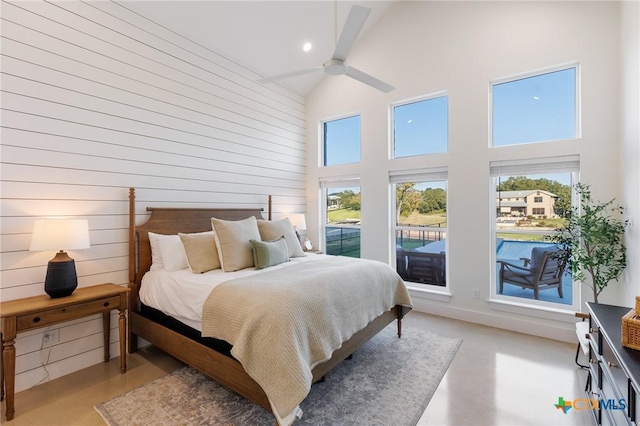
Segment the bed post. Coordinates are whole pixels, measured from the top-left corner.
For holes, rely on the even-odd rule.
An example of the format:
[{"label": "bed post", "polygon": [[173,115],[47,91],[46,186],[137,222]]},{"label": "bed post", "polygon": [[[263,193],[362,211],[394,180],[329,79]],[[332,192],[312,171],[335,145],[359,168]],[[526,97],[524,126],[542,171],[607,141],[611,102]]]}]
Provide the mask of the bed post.
[{"label": "bed post", "polygon": [[272,219],[272,195],[268,195],[268,220],[271,221]]},{"label": "bed post", "polygon": [[[129,287],[131,291],[129,293],[129,316],[133,311],[137,310],[138,292],[136,281],[135,243],[135,188],[129,188],[129,272]],[[131,332],[131,319],[128,322],[128,344],[129,353],[137,352],[137,336]]]}]

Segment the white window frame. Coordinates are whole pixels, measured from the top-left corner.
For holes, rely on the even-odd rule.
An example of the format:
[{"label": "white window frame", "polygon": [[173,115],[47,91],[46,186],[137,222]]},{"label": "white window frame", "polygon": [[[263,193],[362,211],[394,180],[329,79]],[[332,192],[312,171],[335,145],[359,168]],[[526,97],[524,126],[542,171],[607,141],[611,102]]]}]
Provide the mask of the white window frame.
[{"label": "white window frame", "polygon": [[[449,211],[447,207],[447,228],[426,227],[420,228],[401,226],[396,225],[396,202],[395,185],[400,183],[413,182],[446,182],[447,206],[448,208],[448,169],[443,167],[420,170],[404,170],[392,171],[389,173],[390,197],[390,254],[390,263],[395,270],[397,270],[396,255],[396,230],[444,231],[448,235]],[[422,292],[438,294],[450,295],[449,264],[449,238],[445,238],[445,248],[446,258],[445,262],[446,274],[446,281],[445,286],[438,286],[420,283],[406,282],[408,288]]]},{"label": "white window frame", "polygon": [[[435,155],[447,153],[449,150],[449,132],[447,132],[447,150],[442,152],[435,153],[419,154],[412,156],[395,157],[394,153],[395,143],[395,108],[401,106],[419,102],[442,97],[449,97],[448,91],[439,91],[434,93],[391,103],[389,107],[389,139],[390,143],[388,147],[388,159],[399,159],[430,155]],[[447,108],[447,128],[449,131],[449,107]],[[447,99],[447,105],[449,105],[449,99]]]},{"label": "white window frame", "polygon": [[558,141],[556,140],[550,140],[538,141],[515,144],[496,146],[493,145],[493,86],[533,77],[574,68],[575,72],[575,135],[574,139],[581,139],[581,91],[581,68],[579,62],[575,61],[550,67],[538,69],[531,71],[501,78],[490,81],[489,85],[488,132],[488,143],[490,148],[498,149],[503,148],[549,142]]},{"label": "white window frame", "polygon": [[[361,181],[359,176],[346,176],[344,177],[328,177],[320,178],[319,182],[320,190],[320,199],[321,213],[320,211],[321,225],[320,227],[322,246],[326,254],[327,246],[326,238],[327,214],[327,203],[328,189],[334,188],[357,187],[361,188]],[[361,226],[351,225],[341,225],[341,227],[348,228],[359,229],[362,231]]]},{"label": "white window frame", "polygon": [[[530,315],[548,318],[548,312],[565,313],[573,313],[581,311],[581,298],[580,283],[574,280],[572,284],[572,305],[566,305],[538,300],[521,298],[503,295],[498,293],[496,265],[497,258],[496,235],[497,231],[496,222],[497,197],[495,179],[499,176],[516,176],[551,173],[572,173],[571,192],[572,205],[576,206],[577,200],[573,185],[579,181],[580,161],[578,155],[563,156],[520,160],[495,161],[490,163],[490,207],[491,211],[490,218],[491,239],[490,262],[490,303],[494,309],[502,310],[510,312],[518,312],[518,308],[528,308]],[[543,231],[529,231],[525,232],[534,235],[547,235],[550,233]],[[520,231],[499,230],[501,234],[518,233],[524,233]],[[536,310],[539,314],[533,314]]]}]

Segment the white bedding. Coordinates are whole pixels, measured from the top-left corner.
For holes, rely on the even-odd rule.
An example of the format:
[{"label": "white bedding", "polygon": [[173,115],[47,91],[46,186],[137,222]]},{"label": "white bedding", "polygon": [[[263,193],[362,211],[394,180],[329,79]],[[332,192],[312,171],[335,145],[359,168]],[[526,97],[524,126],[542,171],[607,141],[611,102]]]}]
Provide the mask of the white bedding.
[{"label": "white bedding", "polygon": [[291,258],[290,261],[266,269],[258,270],[254,268],[248,268],[233,272],[224,272],[218,269],[201,274],[193,274],[188,268],[181,270],[169,272],[164,270],[157,270],[149,271],[143,276],[140,291],[140,301],[150,307],[157,309],[170,316],[197,330],[202,332],[202,308],[212,289],[223,282],[260,273],[269,270],[285,268],[292,265],[326,258],[326,255],[314,254],[308,254],[304,257]]}]

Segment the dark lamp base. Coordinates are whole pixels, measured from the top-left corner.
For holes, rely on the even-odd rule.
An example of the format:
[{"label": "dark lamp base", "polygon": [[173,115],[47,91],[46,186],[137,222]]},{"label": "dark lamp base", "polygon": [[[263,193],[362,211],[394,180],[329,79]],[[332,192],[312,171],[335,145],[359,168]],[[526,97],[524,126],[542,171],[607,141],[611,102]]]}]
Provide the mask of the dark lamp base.
[{"label": "dark lamp base", "polygon": [[54,258],[49,261],[47,271],[44,290],[52,298],[57,298],[70,296],[77,287],[77,278],[74,260],[68,256],[66,252],[60,250]]}]

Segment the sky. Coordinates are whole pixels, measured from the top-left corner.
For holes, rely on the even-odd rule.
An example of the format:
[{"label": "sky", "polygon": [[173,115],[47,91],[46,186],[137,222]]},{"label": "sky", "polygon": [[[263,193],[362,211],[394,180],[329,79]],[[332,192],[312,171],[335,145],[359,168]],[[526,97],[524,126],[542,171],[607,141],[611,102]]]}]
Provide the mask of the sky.
[{"label": "sky", "polygon": [[439,97],[393,107],[394,143],[394,158],[419,155],[447,152],[448,134],[448,96]]},{"label": "sky", "polygon": [[360,162],[360,133],[361,119],[359,115],[336,120],[325,122],[324,127],[325,145],[324,150],[325,158],[324,165],[334,165]]},{"label": "sky", "polygon": [[500,146],[534,142],[567,139],[572,139],[576,137],[575,88],[576,68],[568,69],[500,84],[493,85],[493,103],[492,120],[493,146]]}]

